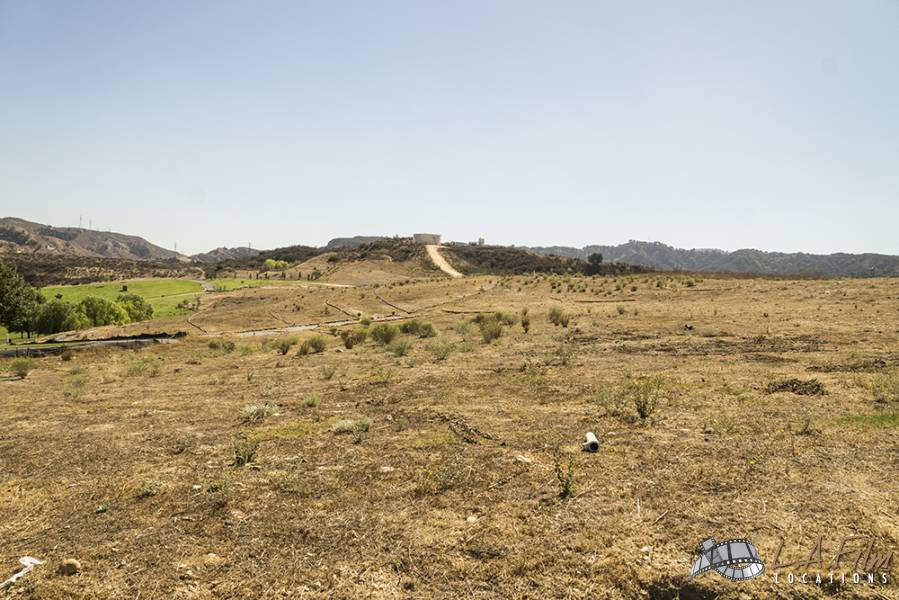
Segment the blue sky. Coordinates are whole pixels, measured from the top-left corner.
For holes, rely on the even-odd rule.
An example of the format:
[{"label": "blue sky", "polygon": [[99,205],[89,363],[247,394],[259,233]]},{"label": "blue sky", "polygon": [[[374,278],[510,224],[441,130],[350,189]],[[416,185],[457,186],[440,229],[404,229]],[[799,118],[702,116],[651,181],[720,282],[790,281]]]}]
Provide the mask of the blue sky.
[{"label": "blue sky", "polygon": [[83,224],[137,235],[186,253],[250,243],[255,247],[325,243],[330,237],[436,231],[451,239],[523,245],[618,243],[634,238],[686,246],[820,252],[899,252],[899,4],[893,0],[738,2],[321,1],[59,2],[0,0],[0,216],[17,216],[59,226]]}]

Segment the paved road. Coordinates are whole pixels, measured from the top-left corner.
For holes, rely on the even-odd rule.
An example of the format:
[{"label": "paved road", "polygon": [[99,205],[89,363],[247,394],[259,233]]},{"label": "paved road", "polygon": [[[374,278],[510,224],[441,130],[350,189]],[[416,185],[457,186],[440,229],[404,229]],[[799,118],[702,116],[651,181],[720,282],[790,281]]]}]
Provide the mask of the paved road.
[{"label": "paved road", "polygon": [[454,269],[439,252],[440,246],[434,245],[425,245],[429,256],[436,266],[451,277],[456,278],[464,277],[463,275]]}]

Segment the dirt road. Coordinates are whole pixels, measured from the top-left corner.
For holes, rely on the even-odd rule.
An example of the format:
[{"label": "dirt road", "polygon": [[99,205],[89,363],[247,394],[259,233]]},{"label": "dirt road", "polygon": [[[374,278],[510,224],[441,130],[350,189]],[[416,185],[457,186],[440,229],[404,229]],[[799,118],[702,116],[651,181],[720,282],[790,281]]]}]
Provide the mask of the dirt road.
[{"label": "dirt road", "polygon": [[435,245],[425,245],[429,256],[438,268],[453,278],[461,278],[463,275],[454,269],[439,252],[439,246]]}]

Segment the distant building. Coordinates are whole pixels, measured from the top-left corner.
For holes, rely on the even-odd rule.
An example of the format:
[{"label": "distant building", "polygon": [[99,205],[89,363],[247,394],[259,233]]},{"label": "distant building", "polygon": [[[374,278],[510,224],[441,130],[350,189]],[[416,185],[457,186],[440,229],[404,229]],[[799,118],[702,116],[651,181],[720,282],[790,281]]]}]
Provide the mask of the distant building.
[{"label": "distant building", "polygon": [[413,238],[415,242],[420,244],[437,245],[441,243],[441,234],[419,233],[413,234]]},{"label": "distant building", "polygon": [[478,240],[477,244],[478,246],[482,246],[485,244],[485,240],[483,237],[479,237]]}]

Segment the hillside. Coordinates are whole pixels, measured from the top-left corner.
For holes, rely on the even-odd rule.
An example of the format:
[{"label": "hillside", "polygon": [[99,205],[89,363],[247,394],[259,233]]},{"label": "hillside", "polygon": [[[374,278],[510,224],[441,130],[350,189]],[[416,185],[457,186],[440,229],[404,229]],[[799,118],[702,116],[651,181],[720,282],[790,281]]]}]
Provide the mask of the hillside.
[{"label": "hillside", "polygon": [[190,258],[196,262],[208,264],[213,264],[229,260],[251,258],[257,256],[262,251],[247,247],[236,247],[234,248],[220,247],[207,252],[193,255]]},{"label": "hillside", "polygon": [[855,276],[860,277],[899,275],[899,256],[876,254],[853,254],[841,253],[826,255],[795,253],[765,252],[752,249],[743,249],[731,252],[714,249],[680,249],[657,242],[631,241],[617,246],[592,245],[579,248],[559,246],[529,248],[536,253],[573,258],[584,258],[594,253],[601,253],[605,261],[623,262],[659,270],[667,270],[776,275],[795,275],[829,277]]},{"label": "hillside", "polygon": [[155,245],[140,237],[111,232],[105,232],[73,227],[55,227],[36,223],[16,218],[9,217],[0,219],[0,254],[25,254],[77,256],[82,257],[127,259],[132,260],[152,260],[159,261],[171,259],[188,260],[177,253]]}]

